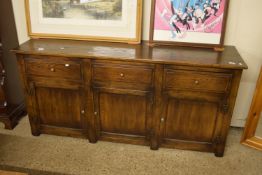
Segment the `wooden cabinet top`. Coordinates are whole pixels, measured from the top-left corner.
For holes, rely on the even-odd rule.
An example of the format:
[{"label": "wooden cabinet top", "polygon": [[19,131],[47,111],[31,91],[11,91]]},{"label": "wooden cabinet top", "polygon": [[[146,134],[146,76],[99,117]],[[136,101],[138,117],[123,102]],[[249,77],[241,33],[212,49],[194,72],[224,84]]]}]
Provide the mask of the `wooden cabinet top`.
[{"label": "wooden cabinet top", "polygon": [[212,49],[194,48],[181,47],[167,46],[159,46],[151,47],[146,44],[136,45],[132,45],[120,43],[97,42],[83,41],[64,40],[48,39],[31,39],[20,46],[13,51],[16,53],[23,54],[38,55],[61,56],[68,57],[87,58],[91,58],[110,60],[133,61],[138,62],[159,63],[164,64],[185,65],[205,67],[211,67],[233,69],[248,69],[246,64],[234,46],[225,46],[225,50],[222,52],[216,52]]}]

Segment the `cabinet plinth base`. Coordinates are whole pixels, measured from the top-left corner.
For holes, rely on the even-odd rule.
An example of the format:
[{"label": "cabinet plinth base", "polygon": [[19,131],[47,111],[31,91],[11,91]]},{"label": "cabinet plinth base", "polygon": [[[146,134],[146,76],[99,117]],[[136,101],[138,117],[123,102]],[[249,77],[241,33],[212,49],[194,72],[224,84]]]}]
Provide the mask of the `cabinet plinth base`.
[{"label": "cabinet plinth base", "polygon": [[215,153],[215,156],[218,157],[223,157],[224,155],[224,153]]},{"label": "cabinet plinth base", "polygon": [[11,130],[15,128],[15,127],[18,123],[21,118],[26,115],[25,105],[26,104],[22,103],[19,105],[10,105],[6,107],[6,110],[2,110],[5,112],[1,112],[0,115],[0,122],[4,123],[5,127],[5,129],[7,129]]}]

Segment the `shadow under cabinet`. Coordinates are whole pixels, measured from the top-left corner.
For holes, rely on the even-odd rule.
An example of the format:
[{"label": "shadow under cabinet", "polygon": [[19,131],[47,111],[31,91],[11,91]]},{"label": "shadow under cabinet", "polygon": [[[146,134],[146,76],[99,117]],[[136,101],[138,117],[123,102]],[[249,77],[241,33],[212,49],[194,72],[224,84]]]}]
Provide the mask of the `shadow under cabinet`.
[{"label": "shadow under cabinet", "polygon": [[155,150],[162,147],[194,150],[199,151],[214,152],[216,156],[223,156],[226,140],[242,72],[247,67],[235,48],[227,45],[224,52],[216,52],[206,49],[186,48],[162,46],[151,48],[144,44],[140,45],[129,45],[125,44],[81,41],[70,41],[47,39],[34,39],[25,43],[15,50],[20,68],[26,96],[30,122],[33,135],[37,136],[42,133],[87,138],[93,143],[99,140],[146,145]]}]

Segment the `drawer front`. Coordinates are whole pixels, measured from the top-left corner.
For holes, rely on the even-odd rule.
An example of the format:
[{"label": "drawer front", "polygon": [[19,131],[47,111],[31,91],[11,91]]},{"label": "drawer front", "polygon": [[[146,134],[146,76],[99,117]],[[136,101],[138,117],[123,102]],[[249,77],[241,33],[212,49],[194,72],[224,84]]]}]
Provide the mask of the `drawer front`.
[{"label": "drawer front", "polygon": [[96,64],[97,63],[93,64],[93,79],[94,81],[117,82],[129,83],[140,84],[144,84],[151,85],[152,83],[153,71],[153,67],[152,65],[140,64],[126,64],[118,63],[114,64],[110,63],[102,63]]},{"label": "drawer front", "polygon": [[27,74],[35,76],[41,76],[57,78],[69,79],[76,80],[81,80],[81,64],[77,62],[68,60],[69,61],[65,60],[54,61],[50,59],[41,60],[39,59],[30,59],[25,62]]},{"label": "drawer front", "polygon": [[228,73],[218,73],[199,71],[177,70],[170,69],[166,69],[165,72],[165,89],[185,90],[200,91],[223,93],[227,92],[229,90],[232,77],[232,75]]}]

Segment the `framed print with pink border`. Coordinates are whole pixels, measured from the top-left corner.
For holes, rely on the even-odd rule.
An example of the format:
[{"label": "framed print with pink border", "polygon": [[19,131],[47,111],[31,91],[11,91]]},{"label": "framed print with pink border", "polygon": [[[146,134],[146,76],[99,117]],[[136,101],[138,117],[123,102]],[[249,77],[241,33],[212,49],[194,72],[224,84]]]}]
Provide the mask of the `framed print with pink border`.
[{"label": "framed print with pink border", "polygon": [[192,46],[196,47],[219,48],[223,48],[223,44],[224,40],[226,23],[229,0],[152,0],[151,22],[150,33],[150,39],[149,41],[151,45],[165,44],[169,45]]}]

